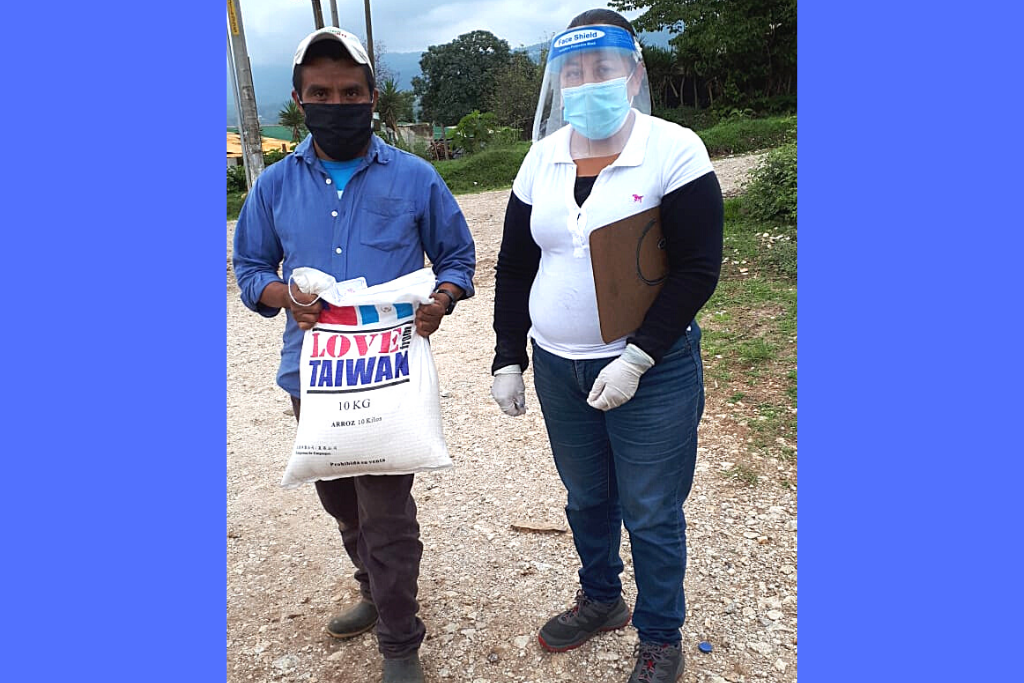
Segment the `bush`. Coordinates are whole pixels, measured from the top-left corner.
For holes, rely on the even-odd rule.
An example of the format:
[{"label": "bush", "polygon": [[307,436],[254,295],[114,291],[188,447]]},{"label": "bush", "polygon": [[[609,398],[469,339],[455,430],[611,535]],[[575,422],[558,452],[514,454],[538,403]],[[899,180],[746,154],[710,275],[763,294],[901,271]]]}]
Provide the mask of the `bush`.
[{"label": "bush", "polygon": [[497,125],[495,115],[489,112],[481,114],[479,111],[475,110],[462,118],[456,126],[452,136],[453,145],[467,154],[472,154],[482,149],[486,144],[490,136],[490,130]]},{"label": "bush", "polygon": [[274,163],[286,157],[289,154],[280,150],[272,150],[263,154],[265,168]]},{"label": "bush", "polygon": [[248,189],[245,169],[243,165],[227,167],[227,192],[244,192]]},{"label": "bush", "polygon": [[744,211],[753,218],[762,221],[780,221],[793,224],[797,223],[797,144],[794,142],[772,150],[757,168],[752,171],[750,181],[745,185],[744,204]]},{"label": "bush", "polygon": [[504,147],[513,146],[522,140],[523,131],[521,129],[507,126],[501,126],[493,130],[490,142],[490,146],[495,147]]},{"label": "bush", "polygon": [[427,161],[433,161],[433,157],[431,151],[431,146],[427,142],[417,139],[412,142],[411,149],[405,150]]},{"label": "bush", "polygon": [[[233,192],[240,192],[245,193],[248,189],[244,164],[227,167],[227,191],[229,194]],[[264,165],[264,169],[269,166],[286,157],[288,153],[280,150],[272,150],[263,154]]]},{"label": "bush", "polygon": [[511,146],[499,147],[490,147],[478,153],[456,160],[447,160],[432,162],[453,194],[505,188],[510,187],[530,147],[530,143],[518,142]]},{"label": "bush", "polygon": [[467,155],[475,154],[486,148],[514,145],[519,139],[521,131],[510,127],[498,125],[496,115],[491,112],[481,113],[475,110],[460,120],[452,134],[452,142],[453,146]]},{"label": "bush", "polygon": [[226,201],[227,207],[227,220],[237,220],[247,192],[242,191],[240,192],[228,192]]}]

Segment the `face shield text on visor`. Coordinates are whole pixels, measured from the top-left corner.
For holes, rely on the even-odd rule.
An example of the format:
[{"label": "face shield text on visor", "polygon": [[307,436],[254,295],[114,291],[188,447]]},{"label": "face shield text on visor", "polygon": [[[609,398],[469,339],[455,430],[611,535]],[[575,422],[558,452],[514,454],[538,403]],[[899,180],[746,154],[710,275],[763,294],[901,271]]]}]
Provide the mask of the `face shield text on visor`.
[{"label": "face shield text on visor", "polygon": [[651,104],[650,91],[639,45],[628,31],[614,26],[597,25],[570,29],[556,36],[551,43],[535,119],[533,135],[534,143],[556,134],[568,138],[573,159],[619,154],[628,139],[633,118],[629,115],[633,109],[650,115]]}]

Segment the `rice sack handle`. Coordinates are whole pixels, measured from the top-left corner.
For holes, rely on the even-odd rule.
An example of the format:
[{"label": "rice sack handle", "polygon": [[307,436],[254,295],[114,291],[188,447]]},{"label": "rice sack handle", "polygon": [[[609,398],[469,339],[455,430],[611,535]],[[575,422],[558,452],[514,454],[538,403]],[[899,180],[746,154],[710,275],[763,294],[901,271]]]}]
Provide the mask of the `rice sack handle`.
[{"label": "rice sack handle", "polygon": [[290,489],[309,482],[350,476],[405,474],[449,468],[452,464],[442,432],[438,377],[428,340],[415,332],[414,317],[419,304],[429,303],[434,284],[433,271],[427,267],[392,281],[356,291],[335,286],[317,293],[329,304],[314,327],[305,332],[300,360],[301,412],[294,447],[280,485]]}]

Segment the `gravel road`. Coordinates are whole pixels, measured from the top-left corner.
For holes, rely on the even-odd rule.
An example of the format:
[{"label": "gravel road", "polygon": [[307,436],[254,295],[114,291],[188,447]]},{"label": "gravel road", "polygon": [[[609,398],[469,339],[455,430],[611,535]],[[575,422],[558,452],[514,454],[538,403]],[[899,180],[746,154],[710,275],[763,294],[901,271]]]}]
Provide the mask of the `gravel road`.
[{"label": "gravel road", "polygon": [[[419,475],[413,491],[419,506],[424,553],[420,581],[421,615],[429,631],[420,653],[429,683],[455,681],[473,683],[625,682],[632,667],[633,628],[602,635],[575,651],[554,656],[540,649],[535,631],[551,614],[570,605],[577,583],[575,554],[564,516],[565,493],[554,468],[531,379],[527,374],[527,415],[516,419],[503,415],[489,398],[494,270],[508,190],[458,196],[477,245],[477,297],[462,303],[431,340],[440,379],[444,433],[456,467],[449,471]],[[233,222],[227,222],[227,680],[353,683],[380,681],[379,656],[371,633],[349,641],[335,641],[323,632],[328,617],[359,598],[336,527],[321,508],[312,485],[285,491],[278,486],[294,439],[295,424],[287,395],[274,384],[284,317],[265,320],[242,307],[230,265]],[[797,681],[797,493],[768,479],[753,487],[719,475],[750,447],[728,420],[726,398],[708,387],[694,487],[687,504],[689,563],[687,578],[688,615],[682,638],[687,661],[686,682]],[[725,195],[731,195],[760,155],[748,155],[714,160]],[[626,602],[635,599],[628,538],[622,535]],[[701,640],[714,645],[711,654],[698,651]],[[530,526],[551,527],[547,532],[521,529]]]}]

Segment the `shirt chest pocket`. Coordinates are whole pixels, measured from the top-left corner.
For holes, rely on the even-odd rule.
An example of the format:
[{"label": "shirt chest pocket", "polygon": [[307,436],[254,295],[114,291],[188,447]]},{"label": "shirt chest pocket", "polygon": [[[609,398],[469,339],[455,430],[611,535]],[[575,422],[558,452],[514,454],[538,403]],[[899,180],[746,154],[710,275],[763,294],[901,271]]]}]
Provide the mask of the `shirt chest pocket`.
[{"label": "shirt chest pocket", "polygon": [[359,226],[359,240],[362,245],[385,251],[393,251],[419,242],[414,203],[408,200],[383,197],[379,198],[368,198],[362,212],[363,220]]}]

